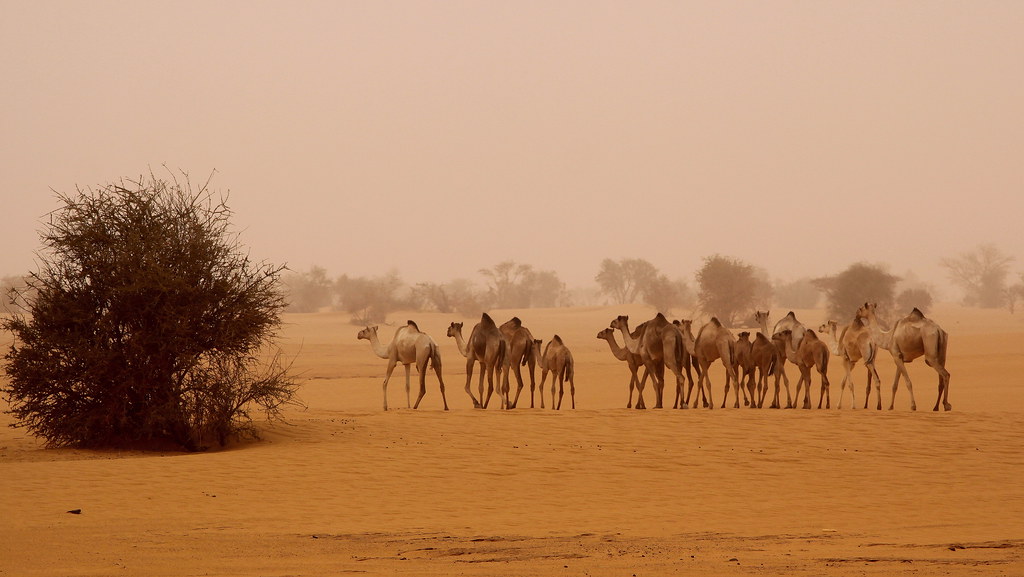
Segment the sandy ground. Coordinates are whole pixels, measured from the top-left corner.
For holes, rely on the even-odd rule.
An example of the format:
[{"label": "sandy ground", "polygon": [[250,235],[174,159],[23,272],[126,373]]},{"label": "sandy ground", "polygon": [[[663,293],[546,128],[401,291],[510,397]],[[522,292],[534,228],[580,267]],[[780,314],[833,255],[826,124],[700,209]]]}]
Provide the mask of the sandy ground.
[{"label": "sandy ground", "polygon": [[[445,332],[450,320],[465,320],[467,334],[476,320],[436,314],[394,315],[394,322],[412,318],[441,344],[450,410],[444,413],[433,374],[420,410],[407,410],[401,369],[391,381],[388,413],[380,410],[384,365],[343,314],[286,315],[282,342],[301,376],[304,407],[288,410],[287,422],[264,426],[263,440],[200,454],[155,454],[44,449],[21,429],[0,428],[0,575],[174,575],[304,576],[358,573],[376,575],[1024,575],[1024,315],[940,305],[930,315],[950,332],[951,413],[933,413],[937,378],[920,360],[911,365],[919,411],[911,413],[906,388],[899,389],[895,411],[835,410],[843,368],[836,357],[830,365],[833,410],[626,410],[628,371],[595,336],[619,312],[639,322],[653,315],[644,307],[493,311],[499,323],[517,314],[539,339],[561,334],[577,361],[577,410],[474,410],[464,390],[466,364]],[[887,352],[879,363],[887,407],[894,370]],[[824,321],[822,311],[796,311],[809,327]],[[717,404],[721,402],[723,377],[720,367],[712,373]],[[856,371],[858,405],[863,406],[864,368]],[[395,327],[381,326],[381,339],[389,342]]]}]

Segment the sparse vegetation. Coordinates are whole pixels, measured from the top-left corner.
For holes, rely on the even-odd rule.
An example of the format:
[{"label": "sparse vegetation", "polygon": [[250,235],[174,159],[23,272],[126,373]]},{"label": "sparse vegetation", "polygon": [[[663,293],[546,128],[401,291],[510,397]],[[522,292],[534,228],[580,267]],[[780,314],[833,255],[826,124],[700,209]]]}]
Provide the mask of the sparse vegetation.
[{"label": "sparse vegetation", "polygon": [[187,180],[169,182],[152,177],[59,195],[61,205],[42,234],[41,269],[30,276],[25,287],[14,290],[19,310],[1,324],[16,337],[5,358],[9,382],[3,389],[17,426],[23,426],[52,446],[172,446],[196,451],[212,443],[225,444],[235,434],[254,433],[250,413],[256,407],[275,417],[282,405],[292,401],[296,386],[279,356],[268,350],[285,303],[278,283],[282,267],[250,261],[229,230],[230,209],[204,186],[194,191]]}]

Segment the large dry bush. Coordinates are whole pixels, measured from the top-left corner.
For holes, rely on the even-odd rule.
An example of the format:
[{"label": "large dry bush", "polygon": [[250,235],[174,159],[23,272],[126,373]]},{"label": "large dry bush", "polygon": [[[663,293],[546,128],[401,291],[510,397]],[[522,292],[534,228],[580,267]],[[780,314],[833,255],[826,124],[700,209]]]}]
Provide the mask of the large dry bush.
[{"label": "large dry bush", "polygon": [[28,290],[17,292],[21,311],[1,324],[16,337],[5,359],[9,383],[3,390],[17,423],[54,446],[175,446],[194,451],[215,442],[223,445],[236,433],[252,432],[251,411],[262,410],[272,416],[294,398],[296,386],[277,353],[269,347],[280,324],[279,314],[285,304],[278,285],[281,267],[251,262],[229,229],[230,209],[203,187],[194,191],[186,178],[169,182],[151,176],[57,197],[62,206],[52,214],[42,234],[41,269],[29,277]]}]

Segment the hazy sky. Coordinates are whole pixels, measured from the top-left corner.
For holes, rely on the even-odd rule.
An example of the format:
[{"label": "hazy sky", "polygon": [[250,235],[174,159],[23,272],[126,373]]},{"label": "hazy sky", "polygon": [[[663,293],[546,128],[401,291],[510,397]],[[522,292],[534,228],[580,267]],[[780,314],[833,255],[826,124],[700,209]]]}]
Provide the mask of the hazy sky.
[{"label": "hazy sky", "polygon": [[133,2],[0,0],[0,188],[3,199],[0,276],[31,270],[44,216],[58,206],[52,189],[68,192],[164,169],[182,169],[225,192],[251,256],[302,271],[319,264],[331,274],[378,275],[396,268],[409,283],[464,277],[479,281],[478,270],[509,259],[559,273],[571,286],[591,284],[602,258],[640,257],[691,283],[704,258],[716,253],[742,259],[783,280],[833,274],[858,261],[890,263],[892,272],[942,282],[938,260],[991,242],[1015,257],[1014,273],[1024,268],[1024,1],[672,2],[522,1]]}]

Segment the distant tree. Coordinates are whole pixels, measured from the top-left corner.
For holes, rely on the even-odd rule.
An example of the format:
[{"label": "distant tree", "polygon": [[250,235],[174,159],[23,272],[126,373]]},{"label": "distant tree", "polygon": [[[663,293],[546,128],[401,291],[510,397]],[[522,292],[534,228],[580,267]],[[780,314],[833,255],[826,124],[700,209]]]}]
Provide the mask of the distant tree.
[{"label": "distant tree", "polygon": [[483,269],[479,271],[488,281],[490,292],[490,298],[496,308],[526,308],[530,305],[529,280],[533,272],[532,265],[520,264],[510,260],[501,262],[489,269]]},{"label": "distant tree", "polygon": [[489,288],[489,300],[493,307],[504,308],[550,307],[557,306],[565,291],[565,285],[554,271],[536,271],[531,265],[519,264],[513,261],[504,261],[489,269],[483,269],[479,272],[487,279]]},{"label": "distant tree", "polygon": [[647,283],[643,291],[643,301],[658,310],[666,313],[675,308],[693,307],[693,295],[685,281],[681,279],[673,280],[664,275],[658,275],[654,280]]},{"label": "distant tree", "polygon": [[658,269],[646,260],[636,258],[616,260],[604,259],[595,278],[603,294],[607,295],[617,304],[627,304],[637,302],[644,295],[645,291],[656,292],[657,288],[649,285],[660,282]]},{"label": "distant tree", "polygon": [[717,317],[724,325],[733,326],[742,318],[746,318],[754,307],[755,297],[762,281],[757,278],[754,267],[737,259],[716,255],[705,258],[703,266],[696,274],[698,289],[698,302],[701,310],[710,315]]},{"label": "distant tree", "polygon": [[904,313],[908,313],[916,308],[925,313],[929,312],[933,304],[933,299],[931,294],[927,289],[921,288],[912,288],[901,291],[896,298],[896,303],[897,311]]},{"label": "distant tree", "polygon": [[825,294],[828,314],[832,319],[845,320],[852,318],[858,308],[866,302],[877,302],[884,315],[891,312],[894,305],[895,288],[899,278],[889,273],[881,266],[862,263],[855,263],[837,275],[815,279],[812,283]]},{"label": "distant tree", "polygon": [[984,244],[971,251],[954,258],[944,258],[939,262],[946,270],[951,281],[965,291],[964,303],[970,306],[976,306],[984,308],[996,308],[1004,306],[1007,298],[1006,283],[1013,257],[1005,254],[992,244]]},{"label": "distant tree", "polygon": [[152,177],[57,195],[62,206],[52,214],[42,235],[41,269],[30,275],[27,288],[16,291],[20,310],[1,324],[16,337],[5,357],[8,382],[3,388],[16,423],[53,446],[125,447],[173,446],[196,451],[212,443],[224,444],[235,434],[255,434],[249,412],[258,407],[274,417],[285,403],[291,402],[297,386],[280,362],[280,353],[266,357],[284,305],[279,276],[283,267],[252,263],[229,229],[230,209],[205,189],[193,190],[189,182],[169,182]]},{"label": "distant tree", "polygon": [[457,312],[468,317],[479,316],[485,309],[482,303],[481,296],[474,290],[471,282],[465,279],[456,279],[447,283],[419,283],[413,289],[416,298],[430,309],[443,313]]},{"label": "distant tree", "polygon": [[342,309],[351,314],[351,323],[357,325],[367,325],[384,323],[388,314],[399,309],[402,304],[397,295],[399,289],[404,285],[397,272],[391,272],[385,275],[373,278],[341,276],[337,280],[335,284]]},{"label": "distant tree", "polygon": [[1017,301],[1024,301],[1024,274],[1020,274],[1020,282],[1019,282],[1007,288],[1007,303],[1008,309],[1011,314],[1015,313]]},{"label": "distant tree", "polygon": [[808,278],[802,278],[785,283],[778,283],[774,284],[773,299],[774,304],[784,309],[812,309],[817,307],[821,296],[821,290]]},{"label": "distant tree", "polygon": [[320,267],[314,266],[309,271],[302,273],[292,273],[284,276],[283,282],[287,289],[289,302],[286,310],[290,312],[314,312],[324,307],[332,305],[334,293],[334,283],[327,277],[326,270]]}]

